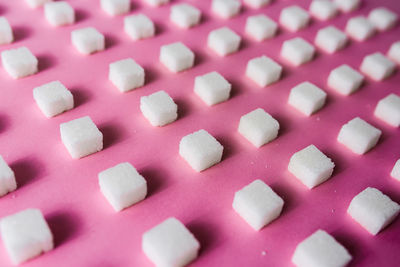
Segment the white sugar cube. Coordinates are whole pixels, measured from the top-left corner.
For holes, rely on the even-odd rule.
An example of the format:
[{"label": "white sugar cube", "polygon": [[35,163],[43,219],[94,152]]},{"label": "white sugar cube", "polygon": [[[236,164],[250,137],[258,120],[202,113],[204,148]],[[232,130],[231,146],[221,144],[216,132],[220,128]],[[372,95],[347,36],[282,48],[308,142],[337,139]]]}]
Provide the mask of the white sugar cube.
[{"label": "white sugar cube", "polygon": [[376,52],[376,53],[365,56],[360,67],[361,72],[376,81],[381,81],[387,78],[392,75],[395,69],[396,65],[395,63],[386,57],[381,53],[380,52]]},{"label": "white sugar cube", "polygon": [[295,250],[294,254],[292,258],[292,262],[298,267],[344,267],[351,261],[352,257],[344,246],[343,246],[337,241],[329,234],[323,230],[318,230],[298,244]]},{"label": "white sugar cube", "polygon": [[400,98],[398,95],[394,94],[390,94],[384,98],[379,101],[375,109],[374,114],[375,116],[385,122],[394,127],[399,127],[400,125]]},{"label": "white sugar cube", "polygon": [[48,22],[52,25],[57,27],[66,25],[73,24],[75,20],[75,14],[74,10],[70,5],[68,2],[62,1],[58,1],[54,2],[50,2],[45,4],[44,7],[45,16]]},{"label": "white sugar cube", "polygon": [[184,266],[196,259],[200,248],[200,244],[191,232],[178,220],[175,218],[171,217],[144,233],[142,237],[142,249],[145,255],[157,266]]},{"label": "white sugar cube", "polygon": [[155,27],[153,21],[149,19],[146,15],[142,14],[135,14],[137,15],[132,15],[124,17],[124,29],[127,34],[134,40],[137,40],[149,38],[154,36],[155,32]]},{"label": "white sugar cube", "polygon": [[179,154],[195,171],[200,172],[220,162],[222,157],[223,150],[223,146],[211,135],[205,130],[202,129],[191,134],[184,136],[181,140],[179,146]]},{"label": "white sugar cube", "polygon": [[289,104],[304,114],[309,116],[318,110],[322,108],[325,103],[327,95],[323,90],[313,84],[309,82],[304,82],[291,89],[288,101]]},{"label": "white sugar cube", "polygon": [[73,96],[69,90],[59,81],[54,81],[42,85],[33,89],[33,96],[36,103],[44,115],[49,118],[55,116],[73,108],[74,104]]},{"label": "white sugar cube", "polygon": [[264,87],[275,82],[279,80],[282,72],[282,66],[280,65],[270,58],[265,56],[254,58],[248,61],[246,69],[246,76],[255,82],[258,86]]},{"label": "white sugar cube", "polygon": [[170,18],[170,20],[178,26],[182,28],[188,28],[192,27],[196,25],[200,22],[201,15],[201,11],[197,8],[192,5],[187,4],[183,3],[184,4],[177,4],[171,7]]},{"label": "white sugar cube", "polygon": [[231,84],[221,75],[217,72],[214,71],[197,77],[195,78],[194,91],[207,105],[211,106],[220,103],[229,99],[231,88]]},{"label": "white sugar cube", "polygon": [[147,193],[147,185],[146,181],[129,162],[125,162],[116,165],[103,171],[98,174],[99,184],[101,192],[117,213],[118,212],[144,199]]},{"label": "white sugar cube", "polygon": [[260,108],[258,108],[242,116],[239,123],[238,132],[255,146],[259,148],[260,147],[270,142],[276,138],[280,127],[278,121],[269,114],[264,110]]},{"label": "white sugar cube", "polygon": [[227,27],[224,27],[217,29],[210,32],[208,36],[207,44],[209,48],[210,48],[219,55],[221,56],[225,56],[229,54],[231,54],[235,52],[239,49],[239,46],[241,41],[241,37]]},{"label": "white sugar cube", "polygon": [[144,69],[131,58],[127,58],[114,62],[109,65],[109,80],[122,92],[126,92],[142,86],[144,85],[145,78],[145,74]]},{"label": "white sugar cube", "polygon": [[329,0],[313,0],[310,5],[309,10],[311,15],[320,20],[325,21],[330,19],[336,16],[337,15],[338,9],[335,3]]},{"label": "white sugar cube", "polygon": [[285,41],[282,46],[281,51],[281,56],[286,60],[295,66],[299,66],[303,64],[312,60],[314,56],[315,52],[315,50],[314,46],[302,38],[301,37],[297,37],[290,40]]},{"label": "white sugar cube", "polygon": [[12,262],[17,265],[28,260],[53,249],[53,237],[50,229],[40,210],[36,209],[27,209],[0,219],[0,229],[3,242],[5,247]]},{"label": "white sugar cube", "polygon": [[329,87],[333,89],[339,93],[343,95],[349,95],[358,90],[362,84],[364,80],[364,76],[354,69],[347,65],[343,64],[330,72],[327,83]]},{"label": "white sugar cube", "polygon": [[272,1],[270,0],[244,0],[243,2],[249,6],[253,8],[260,8],[267,5]]},{"label": "white sugar cube", "polygon": [[38,62],[37,58],[33,55],[29,49],[25,47],[21,47],[19,48],[6,50],[1,53],[1,58],[3,67],[12,78],[16,79],[28,76],[34,74],[38,71]]},{"label": "white sugar cube", "polygon": [[333,170],[335,166],[331,159],[321,152],[318,148],[313,145],[310,145],[305,148],[293,154],[291,158],[288,166],[288,170],[308,188],[311,189],[326,181],[331,177]]},{"label": "white sugar cube", "polygon": [[397,180],[400,181],[400,159],[398,160],[397,160],[392,170],[390,175]]},{"label": "white sugar cube", "polygon": [[377,189],[375,188],[368,187],[353,198],[349,206],[347,211],[350,216],[370,233],[373,235],[377,234],[394,220],[399,213],[400,209],[400,205],[392,200],[387,196]]},{"label": "white sugar cube", "polygon": [[11,27],[8,21],[5,17],[1,16],[0,19],[0,45],[3,44],[8,44],[12,42],[13,42],[14,37],[13,36],[13,32]]},{"label": "white sugar cube", "polygon": [[317,36],[316,34],[315,42],[316,46],[323,50],[324,51],[331,54],[343,48],[344,48],[348,41],[348,38],[346,34],[340,30],[333,26],[328,26],[318,31]]},{"label": "white sugar cube", "polygon": [[360,0],[334,0],[334,2],[342,12],[349,12],[353,11],[359,7],[360,5]]},{"label": "white sugar cube", "polygon": [[283,199],[273,191],[270,187],[260,180],[255,180],[235,193],[232,207],[254,230],[258,231],[278,217],[282,210],[284,203]]},{"label": "white sugar cube", "polygon": [[79,52],[86,55],[101,51],[105,49],[105,39],[104,35],[99,32],[99,31],[92,27],[85,27],[87,28],[76,29],[78,30],[73,30],[71,33],[71,39],[72,43]]},{"label": "white sugar cube", "polygon": [[285,8],[281,11],[279,19],[280,24],[288,30],[292,32],[295,32],[307,26],[310,20],[310,17],[306,10],[298,6],[294,5]]},{"label": "white sugar cube", "polygon": [[358,16],[350,19],[348,21],[345,28],[345,32],[351,37],[357,41],[364,41],[368,39],[374,35],[376,31],[374,26],[366,17],[362,16]]},{"label": "white sugar cube", "polygon": [[0,197],[5,195],[10,192],[16,190],[17,186],[17,185],[14,173],[12,169],[10,168],[1,155],[0,156]]},{"label": "white sugar cube", "polygon": [[46,3],[53,1],[51,0],[26,0],[27,4],[32,8],[37,8],[42,6]]},{"label": "white sugar cube", "polygon": [[81,158],[91,154],[103,150],[103,136],[102,134],[94,123],[89,116],[85,116],[77,119],[72,120],[68,122],[60,124],[60,129],[61,139],[65,147],[66,147],[72,158]]},{"label": "white sugar cube", "polygon": [[245,32],[250,36],[257,41],[261,41],[274,37],[277,31],[278,27],[277,23],[268,17],[262,14],[260,15],[249,16],[247,19],[245,28]]},{"label": "white sugar cube", "polygon": [[124,14],[129,12],[130,10],[130,0],[102,0],[100,1],[101,5],[101,8],[108,14],[112,16],[114,16]]},{"label": "white sugar cube", "polygon": [[150,124],[154,126],[163,126],[172,122],[177,119],[177,106],[173,100],[165,91],[161,90],[152,94],[148,96],[142,96],[140,100],[140,109],[144,117],[149,120]]},{"label": "white sugar cube", "polygon": [[240,12],[241,5],[240,1],[236,0],[213,0],[211,5],[211,9],[213,13],[214,13],[220,17],[226,19],[230,18],[236,15]]},{"label": "white sugar cube", "polygon": [[398,19],[398,15],[390,10],[384,7],[380,7],[372,10],[369,14],[368,18],[377,29],[381,31],[385,31],[391,28],[397,23]]},{"label": "white sugar cube", "polygon": [[349,149],[355,153],[360,155],[365,153],[376,145],[381,135],[381,131],[358,117],[356,117],[344,125],[342,127],[337,138],[338,142],[344,145]]},{"label": "white sugar cube", "polygon": [[167,68],[171,71],[175,73],[183,71],[191,68],[194,64],[195,54],[186,46],[182,42],[177,42],[167,45],[163,45],[160,50],[160,62]]},{"label": "white sugar cube", "polygon": [[390,48],[387,54],[388,58],[389,58],[393,61],[400,65],[400,41],[396,41],[398,42],[393,43]]},{"label": "white sugar cube", "polygon": [[169,0],[145,0],[149,5],[154,6],[159,6],[169,3]]}]

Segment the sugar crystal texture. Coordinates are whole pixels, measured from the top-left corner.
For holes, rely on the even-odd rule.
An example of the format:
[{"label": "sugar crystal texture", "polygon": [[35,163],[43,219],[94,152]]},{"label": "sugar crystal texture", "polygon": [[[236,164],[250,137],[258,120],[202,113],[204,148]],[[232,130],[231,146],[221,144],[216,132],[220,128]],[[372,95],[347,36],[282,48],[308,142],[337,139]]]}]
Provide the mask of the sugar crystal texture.
[{"label": "sugar crystal texture", "polygon": [[318,110],[322,108],[325,103],[327,95],[323,90],[313,84],[309,82],[304,82],[291,89],[288,101],[289,105],[294,107],[305,115],[309,116]]},{"label": "sugar crystal texture", "polygon": [[376,188],[369,187],[364,190],[358,194],[352,199],[347,211],[349,215],[372,235],[376,235],[387,226],[396,218],[399,213],[400,209],[400,205],[392,200]]},{"label": "sugar crystal texture", "polygon": [[17,189],[17,185],[14,172],[9,166],[0,154],[0,197],[5,195]]},{"label": "sugar crystal texture", "polygon": [[98,174],[99,184],[101,192],[117,213],[118,212],[144,199],[147,193],[147,184],[145,180],[129,162],[125,162],[116,165],[103,171]]},{"label": "sugar crystal texture", "polygon": [[343,95],[349,95],[353,93],[358,90],[361,86],[364,80],[364,76],[357,71],[351,67],[345,64],[344,64],[332,70],[329,75],[327,83],[329,87],[333,89],[337,92]]},{"label": "sugar crystal texture", "polygon": [[223,27],[218,29],[217,29],[210,32],[208,36],[207,43],[208,47],[210,48],[219,55],[221,56],[225,56],[231,54],[235,52],[239,49],[239,46],[242,38],[233,31],[227,27]]},{"label": "sugar crystal texture", "polygon": [[143,14],[135,14],[137,15],[132,15],[124,17],[124,31],[134,40],[139,40],[149,38],[154,36],[155,32],[155,27],[153,21],[145,15]]},{"label": "sugar crystal texture", "polygon": [[288,167],[289,172],[290,172],[306,186],[311,189],[327,180],[331,177],[335,165],[330,158],[329,158],[313,145],[309,145],[309,146],[293,154],[290,160]]},{"label": "sugar crystal texture", "polygon": [[363,73],[372,79],[376,81],[381,81],[387,78],[392,75],[395,70],[396,66],[396,64],[381,53],[377,52],[372,54],[365,56],[361,64],[360,69],[362,73]]},{"label": "sugar crystal texture", "polygon": [[178,26],[182,28],[189,28],[199,24],[201,16],[201,11],[197,8],[195,6],[188,4],[185,3],[181,4],[177,4],[171,7],[170,18],[170,20]]},{"label": "sugar crystal texture", "polygon": [[296,32],[303,28],[304,28],[308,25],[310,20],[310,16],[307,11],[300,7],[296,5],[291,5],[293,6],[286,7],[281,11],[279,19],[280,24],[288,30],[292,32]]},{"label": "sugar crystal texture", "polygon": [[38,70],[38,60],[31,52],[28,48],[24,47],[19,47],[21,48],[16,48],[2,51],[1,56],[2,63],[3,67],[6,71],[12,78],[17,79],[21,78],[35,74]]},{"label": "sugar crystal texture", "polygon": [[374,112],[374,115],[378,118],[390,125],[394,127],[399,127],[400,125],[400,97],[397,95],[392,93],[380,100],[377,105]]},{"label": "sugar crystal texture", "polygon": [[231,85],[222,75],[214,71],[197,77],[195,79],[194,91],[207,105],[211,106],[225,101],[229,99],[231,89]]},{"label": "sugar crystal texture", "polygon": [[173,100],[165,91],[161,90],[152,94],[148,96],[142,96],[140,100],[140,109],[144,117],[154,126],[163,126],[172,122],[176,120],[178,115],[177,116],[177,111],[178,107]]},{"label": "sugar crystal texture", "polygon": [[42,253],[52,250],[54,246],[52,233],[47,223],[40,210],[36,209],[27,209],[8,216],[1,219],[0,224],[0,230],[3,242],[5,247],[12,262],[17,265],[30,259],[36,257]]},{"label": "sugar crystal texture", "polygon": [[245,28],[246,34],[247,34],[257,41],[262,41],[274,37],[278,29],[278,27],[277,23],[265,15],[261,14],[262,15],[257,15],[249,16],[246,21],[246,25]]},{"label": "sugar crystal texture", "polygon": [[[328,26],[318,31],[317,36],[316,34],[315,42],[316,46],[323,50],[324,51],[331,54],[336,52],[341,49],[344,48],[348,41],[348,38],[345,33],[333,26]],[[315,0],[318,1],[320,0]]]},{"label": "sugar crystal texture", "polygon": [[48,22],[52,25],[57,27],[59,26],[63,26],[73,24],[75,21],[75,12],[74,10],[68,2],[64,1],[58,1],[54,2],[50,2],[45,4],[44,7],[45,16]]},{"label": "sugar crystal texture", "polygon": [[240,190],[235,193],[232,207],[254,230],[258,231],[278,217],[282,210],[284,203],[283,199],[278,195],[267,185],[262,181],[257,179]]},{"label": "sugar crystal texture", "polygon": [[223,146],[210,134],[202,129],[191,134],[184,136],[181,140],[179,146],[179,154],[195,171],[200,172],[220,162],[222,157],[223,151]]},{"label": "sugar crystal texture", "polygon": [[142,249],[145,255],[158,267],[164,267],[185,266],[197,258],[200,247],[200,244],[192,233],[180,221],[173,217],[170,217],[164,221],[144,233],[142,237]]},{"label": "sugar crystal texture", "polygon": [[175,73],[183,71],[191,68],[194,64],[195,54],[186,46],[182,42],[177,42],[167,45],[163,45],[160,50],[160,62],[167,68],[171,71]]},{"label": "sugar crystal texture", "polygon": [[281,76],[282,70],[282,66],[280,65],[272,59],[263,55],[259,57],[254,58],[248,61],[246,69],[246,76],[249,78],[262,88],[273,83],[279,80]]},{"label": "sugar crystal texture", "polygon": [[284,42],[281,49],[281,57],[283,58],[295,66],[299,66],[308,62],[312,60],[314,56],[315,52],[315,50],[314,46],[307,41],[300,37],[295,37],[295,38],[288,40],[284,41]]},{"label": "sugar crystal texture", "polygon": [[142,86],[144,85],[145,78],[145,74],[144,69],[131,58],[128,58],[120,60],[114,62],[109,65],[109,80],[122,92],[127,92]]},{"label": "sugar crystal texture", "polygon": [[96,29],[92,27],[86,27],[84,28],[76,29],[71,32],[71,39],[72,43],[79,52],[86,55],[92,54],[101,51],[105,49],[105,38],[103,34],[102,34]]},{"label": "sugar crystal texture", "polygon": [[340,244],[337,240],[329,234],[323,230],[319,229],[311,235],[297,245],[294,254],[292,258],[292,262],[298,267],[344,267],[351,261],[352,257],[344,246]]}]

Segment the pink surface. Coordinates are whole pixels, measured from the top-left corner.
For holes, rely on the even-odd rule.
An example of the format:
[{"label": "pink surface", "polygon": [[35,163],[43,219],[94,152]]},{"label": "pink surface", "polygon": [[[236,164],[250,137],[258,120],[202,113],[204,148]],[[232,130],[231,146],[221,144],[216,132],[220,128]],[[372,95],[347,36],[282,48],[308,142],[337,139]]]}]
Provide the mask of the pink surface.
[{"label": "pink surface", "polygon": [[[190,30],[180,30],[168,20],[170,5],[154,9],[138,1],[133,2],[131,13],[143,12],[155,21],[157,29],[156,37],[138,42],[131,41],[123,30],[123,17],[109,17],[100,9],[98,0],[69,2],[76,9],[78,21],[75,25],[54,29],[46,22],[42,9],[32,10],[22,0],[0,2],[0,14],[8,18],[15,31],[16,43],[0,47],[1,51],[14,47],[27,46],[39,59],[40,73],[17,81],[13,80],[1,68],[0,113],[0,152],[15,171],[19,187],[16,191],[0,199],[0,217],[31,207],[41,209],[49,223],[55,238],[56,249],[29,262],[23,266],[106,266],[152,266],[141,250],[141,236],[145,231],[171,216],[177,217],[193,232],[203,247],[193,266],[292,266],[291,257],[297,244],[318,228],[328,231],[348,249],[354,258],[349,266],[397,266],[400,261],[400,218],[376,236],[371,236],[345,213],[351,198],[368,186],[376,187],[400,203],[400,183],[389,176],[391,169],[400,155],[400,141],[398,129],[390,127],[373,116],[373,111],[378,100],[399,90],[400,77],[398,73],[384,82],[367,81],[360,91],[348,97],[341,96],[325,86],[329,71],[344,62],[358,69],[364,55],[377,51],[386,52],[390,45],[400,37],[400,27],[378,35],[363,43],[353,42],[341,52],[330,56],[319,51],[314,61],[298,68],[292,67],[278,56],[282,42],[295,36],[301,36],[312,42],[317,30],[331,23],[343,29],[348,19],[354,15],[367,14],[374,7],[383,5],[398,13],[400,8],[396,0],[377,1],[365,0],[359,10],[350,14],[341,14],[327,24],[313,20],[310,27],[295,34],[281,30],[276,38],[259,44],[244,35],[244,24],[249,15],[264,13],[277,21],[281,8],[296,3],[308,9],[309,1],[277,1],[262,10],[243,8],[240,15],[230,20],[222,20],[210,13],[210,1],[189,1],[203,11],[203,18],[200,25]],[[255,232],[231,208],[234,192],[257,178],[264,180],[285,200],[284,210],[278,219],[259,232]],[[97,177],[98,172],[123,161],[131,162],[148,181],[149,193],[145,201],[116,214],[100,193]],[[104,134],[105,147],[103,151],[79,160],[72,160],[60,140],[59,124],[89,114]],[[286,170],[290,155],[313,143],[335,162],[336,168],[331,179],[310,191]],[[222,163],[201,173],[194,172],[178,155],[178,145],[182,136],[203,128],[217,138],[225,148]],[[276,140],[258,150],[237,133],[237,128],[240,116],[261,106],[281,123],[281,130]],[[355,116],[359,116],[382,130],[383,135],[377,146],[364,156],[357,156],[336,141],[340,126]],[[76,108],[52,119],[46,119],[33,101],[32,88],[53,80],[59,80],[72,90],[76,103]],[[152,127],[141,114],[139,108],[140,97],[162,89],[167,91],[179,105],[179,120],[163,128]],[[213,107],[206,106],[193,92],[194,76],[217,70],[234,85],[231,100]],[[131,56],[146,69],[146,86],[122,95],[108,80],[108,63]],[[293,86],[307,80],[327,90],[329,100],[323,109],[311,117],[306,117],[287,105],[288,94]],[[284,65],[284,73],[280,82],[266,88],[260,88],[244,76],[247,60],[264,54]],[[158,62],[159,46],[180,40],[196,53],[195,67],[183,73],[172,74]],[[219,57],[206,47],[207,36],[210,31],[226,24],[244,38],[239,52],[225,58]],[[70,44],[70,30],[92,25],[106,36],[107,47],[105,51],[89,56],[80,55]],[[9,266],[10,262],[2,243],[0,249],[0,266]]]}]

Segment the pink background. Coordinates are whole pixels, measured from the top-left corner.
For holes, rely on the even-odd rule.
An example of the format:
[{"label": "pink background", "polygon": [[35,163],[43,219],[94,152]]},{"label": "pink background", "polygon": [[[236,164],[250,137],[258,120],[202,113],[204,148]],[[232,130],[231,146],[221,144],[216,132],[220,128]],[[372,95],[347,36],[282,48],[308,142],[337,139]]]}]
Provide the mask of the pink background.
[{"label": "pink background", "polygon": [[[291,257],[298,243],[319,228],[328,231],[350,251],[354,258],[349,266],[398,266],[400,259],[400,218],[375,237],[369,234],[345,213],[350,200],[367,186],[376,187],[400,203],[400,183],[388,175],[400,154],[400,141],[398,129],[389,126],[372,116],[377,100],[399,90],[400,77],[398,73],[383,82],[367,81],[360,91],[348,97],[341,96],[326,87],[327,76],[332,69],[345,62],[358,69],[364,55],[378,51],[385,52],[400,36],[400,27],[378,35],[363,43],[353,42],[341,52],[330,56],[319,51],[314,61],[298,68],[292,67],[278,56],[282,42],[295,36],[300,36],[312,42],[318,29],[332,23],[343,30],[348,19],[354,15],[367,14],[372,8],[383,5],[400,14],[400,6],[396,0],[374,1],[364,0],[361,9],[350,14],[342,14],[328,23],[313,20],[308,28],[295,34],[281,29],[276,38],[258,44],[244,34],[244,24],[249,15],[264,13],[277,21],[281,8],[295,3],[308,9],[310,1],[275,0],[272,5],[256,11],[244,6],[240,15],[230,20],[223,20],[210,13],[210,1],[188,1],[203,10],[201,25],[189,30],[179,29],[168,20],[170,5],[154,8],[134,0],[131,13],[144,13],[154,20],[157,28],[156,37],[138,42],[131,41],[123,30],[123,17],[110,17],[100,9],[98,0],[69,1],[77,13],[77,24],[61,28],[52,28],[45,19],[42,9],[31,10],[23,0],[0,2],[0,14],[7,17],[15,32],[16,42],[0,47],[1,51],[26,45],[39,59],[39,74],[19,80],[12,80],[4,70],[0,69],[0,153],[15,171],[19,186],[16,191],[0,199],[0,217],[31,207],[41,209],[49,223],[55,238],[55,249],[29,262],[23,266],[84,266],[89,267],[152,266],[141,250],[141,237],[144,232],[170,216],[176,216],[193,232],[203,246],[193,266],[292,266]],[[234,192],[257,178],[264,180],[285,200],[284,210],[278,219],[259,232],[255,232],[231,208]],[[98,172],[124,161],[131,162],[148,181],[149,193],[145,201],[116,214],[100,193],[97,178]],[[105,150],[80,160],[72,159],[60,141],[59,124],[88,114],[104,133]],[[290,155],[313,143],[336,163],[332,179],[310,191],[286,170]],[[217,138],[225,148],[222,163],[201,173],[194,172],[178,155],[178,145],[182,136],[203,128]],[[261,106],[281,123],[281,130],[276,140],[258,150],[237,133],[239,117]],[[383,134],[377,146],[366,155],[356,156],[336,141],[340,126],[357,115],[382,130]],[[47,120],[33,101],[32,88],[53,80],[59,80],[72,90],[77,108]],[[179,120],[165,127],[153,128],[141,114],[139,108],[140,97],[162,89],[167,91],[179,105]],[[131,56],[146,69],[146,86],[122,95],[108,80],[108,63]],[[219,72],[233,84],[231,100],[209,108],[193,93],[193,77],[215,70]],[[291,87],[303,81],[311,81],[328,92],[328,102],[321,111],[307,118],[286,104]],[[273,58],[285,67],[281,81],[266,88],[260,88],[244,76],[247,60],[264,54]],[[158,62],[159,46],[180,40],[196,53],[195,68],[179,74],[171,74]],[[107,49],[90,57],[79,54],[70,43],[70,30],[92,25],[106,36]],[[225,24],[244,38],[239,52],[225,58],[219,57],[206,47],[207,34]],[[1,242],[0,247],[0,266],[10,266],[10,261]]]}]

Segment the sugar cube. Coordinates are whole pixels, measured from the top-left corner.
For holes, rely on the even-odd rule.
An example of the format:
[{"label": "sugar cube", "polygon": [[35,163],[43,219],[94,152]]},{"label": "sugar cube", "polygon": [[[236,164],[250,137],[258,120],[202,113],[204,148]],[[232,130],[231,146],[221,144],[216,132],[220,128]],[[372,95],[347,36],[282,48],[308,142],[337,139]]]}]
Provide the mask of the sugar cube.
[{"label": "sugar cube", "polygon": [[397,180],[400,181],[400,159],[398,160],[397,160],[392,170],[390,175]]},{"label": "sugar cube", "polygon": [[282,210],[284,203],[283,199],[278,195],[266,184],[262,180],[257,179],[240,190],[235,193],[232,207],[254,230],[258,231],[278,217]]},{"label": "sugar cube", "polygon": [[16,190],[17,186],[15,176],[13,171],[5,161],[1,155],[0,156],[0,197],[5,195],[10,192]]},{"label": "sugar cube", "polygon": [[304,82],[291,89],[288,101],[289,104],[304,114],[309,116],[318,110],[322,108],[325,103],[327,95],[323,90],[313,84],[309,82]]},{"label": "sugar cube", "polygon": [[195,54],[186,46],[182,42],[172,43],[167,45],[163,45],[160,50],[160,62],[167,68],[171,71],[175,73],[183,71],[191,68],[194,64]]},{"label": "sugar cube", "polygon": [[195,171],[200,172],[220,162],[222,157],[223,151],[223,146],[210,134],[202,129],[191,134],[184,136],[181,140],[179,146],[179,154]]},{"label": "sugar cube", "polygon": [[385,122],[394,127],[399,127],[400,125],[400,97],[397,95],[392,93],[387,96],[379,101],[375,109],[374,114],[375,116]]},{"label": "sugar cube", "polygon": [[144,85],[145,78],[145,74],[144,69],[131,58],[128,58],[120,60],[114,62],[109,65],[109,80],[122,92],[127,92],[131,90],[135,89]]},{"label": "sugar cube", "polygon": [[261,41],[274,37],[277,31],[278,27],[277,23],[265,15],[261,14],[262,15],[257,15],[249,16],[247,19],[245,27],[245,32],[250,36],[257,41]]},{"label": "sugar cube", "polygon": [[103,136],[102,134],[94,123],[89,116],[85,116],[80,118],[72,120],[68,122],[60,124],[60,132],[62,141],[65,147],[66,147],[72,158],[81,158],[91,154],[103,150]]},{"label": "sugar cube", "polygon": [[86,55],[101,51],[105,49],[105,39],[104,35],[99,32],[99,31],[92,27],[86,27],[81,29],[73,30],[71,33],[71,39],[72,43],[79,52]]},{"label": "sugar cube", "polygon": [[45,16],[48,22],[52,25],[57,27],[66,25],[73,24],[75,20],[75,14],[74,10],[67,1],[57,1],[55,2],[50,2],[45,4],[44,7]]},{"label": "sugar cube", "polygon": [[270,58],[265,56],[259,56],[261,57],[254,58],[248,61],[246,69],[246,76],[255,82],[258,86],[264,87],[275,82],[279,80],[282,72],[282,66],[280,65]]},{"label": "sugar cube", "polygon": [[315,145],[310,145],[305,148],[293,154],[290,160],[288,167],[289,172],[291,173],[304,184],[307,188],[311,189],[315,187],[324,182],[330,178],[333,172],[335,165],[330,158],[320,151]]},{"label": "sugar cube", "polygon": [[360,4],[360,0],[334,0],[334,2],[342,12],[346,12],[345,13],[353,11],[358,8]]},{"label": "sugar cube", "polygon": [[272,1],[270,0],[244,0],[243,2],[249,6],[253,8],[260,8],[267,5]]},{"label": "sugar cube", "polygon": [[293,32],[299,31],[300,29],[305,28],[308,24],[310,20],[310,17],[306,10],[296,5],[291,5],[293,6],[286,7],[281,11],[279,19],[280,24],[290,31]]},{"label": "sugar cube", "polygon": [[397,23],[398,19],[398,15],[390,10],[384,7],[380,7],[374,9],[369,13],[368,18],[377,29],[381,31],[385,31],[391,28]]},{"label": "sugar cube", "polygon": [[29,49],[25,47],[18,48],[6,50],[1,53],[1,58],[3,67],[12,78],[17,79],[28,76],[34,74],[38,71],[38,62],[37,58],[33,55]]},{"label": "sugar cube", "polygon": [[212,0],[211,8],[212,12],[219,16],[220,17],[226,19],[230,18],[236,15],[240,12],[241,4],[239,0]]},{"label": "sugar cube", "polygon": [[200,247],[200,244],[194,236],[180,221],[173,217],[171,217],[144,233],[142,237],[142,249],[145,255],[157,266],[185,266],[197,258]]},{"label": "sugar cube", "polygon": [[217,29],[210,32],[208,36],[207,44],[209,48],[210,48],[219,55],[221,56],[225,56],[229,54],[231,54],[235,52],[239,49],[239,46],[241,41],[241,37],[227,27],[224,27]]},{"label": "sugar cube", "polygon": [[192,5],[183,3],[184,4],[177,4],[171,7],[170,18],[170,20],[178,26],[182,28],[188,28],[192,27],[196,25],[200,22],[201,15],[201,11],[197,8]]},{"label": "sugar cube", "polygon": [[27,4],[32,8],[37,8],[42,6],[46,3],[53,1],[51,0],[26,0]]},{"label": "sugar cube", "polygon": [[144,199],[147,193],[147,184],[145,180],[129,162],[125,162],[116,165],[103,171],[98,174],[99,184],[101,192],[117,213],[118,212]]},{"label": "sugar cube", "polygon": [[346,34],[340,30],[333,26],[329,26],[319,30],[316,36],[315,41],[316,46],[323,50],[324,51],[331,54],[343,48],[344,48],[348,41],[348,38]]},{"label": "sugar cube", "polygon": [[173,100],[165,91],[161,90],[152,94],[148,96],[142,96],[140,100],[140,109],[144,117],[149,120],[150,124],[154,126],[163,126],[172,122],[176,120],[178,115],[177,114],[177,106]]},{"label": "sugar cube", "polygon": [[153,21],[149,19],[146,15],[142,14],[135,14],[137,15],[132,15],[124,17],[124,29],[127,34],[134,40],[137,40],[149,38],[154,36],[155,32],[155,27]]},{"label": "sugar cube", "polygon": [[392,200],[376,188],[368,187],[360,193],[355,196],[352,200],[349,206],[347,211],[350,216],[370,233],[373,235],[377,234],[394,220],[399,213],[400,209],[400,205]]},{"label": "sugar cube", "polygon": [[260,147],[270,142],[276,138],[280,127],[278,121],[269,114],[264,110],[260,108],[258,108],[242,116],[239,123],[238,132],[255,146],[259,148]]},{"label": "sugar cube", "polygon": [[159,6],[169,3],[169,0],[145,0],[149,5],[154,6]]},{"label": "sugar cube", "polygon": [[315,52],[315,50],[314,46],[302,38],[301,37],[297,37],[292,39],[284,41],[281,51],[281,56],[286,60],[295,66],[299,66],[303,64],[312,60],[314,56]]},{"label": "sugar cube", "polygon": [[374,26],[366,17],[362,16],[357,16],[348,20],[348,21],[345,28],[345,32],[356,41],[364,41],[368,39],[374,35],[376,31]]},{"label": "sugar cube", "polygon": [[364,76],[354,69],[347,65],[343,64],[330,72],[327,83],[329,87],[333,89],[339,93],[343,95],[349,95],[358,90],[361,86],[364,80]]},{"label": "sugar cube", "polygon": [[4,44],[8,44],[12,42],[13,42],[14,37],[13,36],[13,32],[11,27],[8,21],[5,17],[1,16],[0,17],[0,45]]},{"label": "sugar cube", "polygon": [[360,67],[361,72],[363,73],[372,79],[376,81],[381,81],[387,78],[392,75],[395,69],[396,65],[395,63],[386,57],[381,53],[377,52],[372,54],[365,56]]},{"label": "sugar cube", "polygon": [[309,9],[311,15],[320,20],[325,21],[331,19],[337,15],[338,8],[337,7],[335,3],[329,0],[312,0]]},{"label": "sugar cube", "polygon": [[130,0],[102,0],[100,1],[101,5],[101,8],[108,14],[112,16],[114,16],[124,14],[129,12],[130,8]]},{"label": "sugar cube", "polygon": [[311,235],[297,245],[294,254],[292,258],[292,262],[298,267],[344,267],[351,261],[352,257],[344,246],[343,246],[333,237],[329,234],[323,230],[319,229]]},{"label": "sugar cube", "polygon": [[49,118],[55,116],[73,108],[74,104],[73,96],[69,90],[59,81],[53,81],[48,83],[47,83],[33,89],[33,96],[36,103],[44,115]]},{"label": "sugar cube", "polygon": [[337,138],[338,142],[344,145],[349,149],[355,153],[360,155],[365,153],[376,145],[381,135],[381,131],[358,117],[356,117],[348,122],[344,125],[342,127]]},{"label": "sugar cube", "polygon": [[231,84],[221,75],[217,72],[214,71],[200,76],[195,77],[194,91],[207,105],[211,106],[220,103],[229,99],[231,88]]},{"label": "sugar cube", "polygon": [[12,262],[17,265],[30,259],[36,257],[42,253],[52,250],[54,246],[52,233],[47,223],[40,210],[36,209],[27,209],[8,216],[1,219],[0,224],[0,229],[3,242],[6,249]]},{"label": "sugar cube", "polygon": [[388,58],[395,62],[399,65],[400,65],[400,41],[396,41],[398,42],[393,43],[390,48],[387,54]]}]

